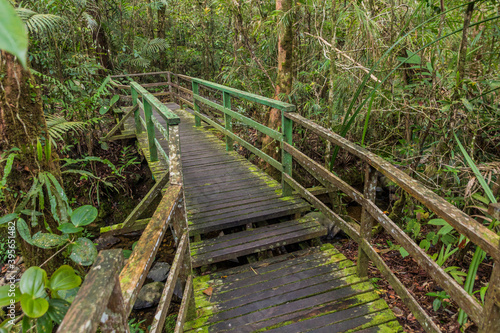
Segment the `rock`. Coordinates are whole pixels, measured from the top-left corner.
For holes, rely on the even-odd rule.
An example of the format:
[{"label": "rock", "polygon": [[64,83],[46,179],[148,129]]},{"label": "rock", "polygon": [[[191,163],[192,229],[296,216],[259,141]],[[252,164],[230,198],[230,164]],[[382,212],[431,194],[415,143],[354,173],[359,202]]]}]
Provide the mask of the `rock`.
[{"label": "rock", "polygon": [[312,212],[307,214],[303,217],[308,217],[316,219],[319,223],[328,229],[328,233],[327,236],[329,239],[333,239],[341,230],[335,223],[327,218],[323,213],[319,212]]},{"label": "rock", "polygon": [[147,308],[152,307],[158,304],[162,294],[164,287],[164,283],[160,282],[155,282],[144,285],[141,289],[133,308],[135,310]]},{"label": "rock", "polygon": [[166,280],[171,267],[171,265],[165,262],[156,262],[153,267],[150,271],[147,276],[147,278],[151,279],[156,282],[162,282]]},{"label": "rock", "polygon": [[96,243],[96,247],[98,251],[105,249],[107,249],[116,244],[122,241],[119,238],[111,236],[106,236],[108,237],[100,237],[96,240],[93,242]]}]

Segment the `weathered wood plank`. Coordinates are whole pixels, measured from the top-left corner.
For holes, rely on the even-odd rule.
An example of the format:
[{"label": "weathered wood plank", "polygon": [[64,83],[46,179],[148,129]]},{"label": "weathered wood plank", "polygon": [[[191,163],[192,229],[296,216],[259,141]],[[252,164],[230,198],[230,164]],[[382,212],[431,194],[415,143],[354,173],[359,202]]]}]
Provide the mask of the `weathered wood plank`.
[{"label": "weathered wood plank", "polygon": [[123,223],[121,223],[105,227],[101,227],[100,229],[100,233],[102,237],[124,234],[145,229],[150,220],[150,218],[145,219],[137,220],[136,221],[132,223],[129,227],[125,228],[123,227]]},{"label": "weathered wood plank", "polygon": [[487,291],[483,313],[483,321],[480,327],[480,333],[500,333],[500,264],[497,260],[493,269],[489,283],[489,286]]},{"label": "weathered wood plank", "polygon": [[295,113],[286,113],[285,117],[291,119],[302,126],[312,131],[316,134],[358,157],[371,165],[394,182],[436,214],[445,220],[459,232],[463,234],[497,260],[500,260],[500,236],[495,233],[454,206],[424,186],[422,184],[380,157],[361,147],[301,116]]},{"label": "weathered wood plank", "polygon": [[69,309],[57,331],[61,333],[72,332],[78,333],[82,332],[95,332],[115,287],[115,278],[119,273],[123,265],[123,255],[119,248],[114,250],[108,250],[100,252],[86,277]]},{"label": "weathered wood plank", "polygon": [[160,193],[162,189],[167,183],[169,178],[169,174],[164,174],[162,178],[157,182],[155,184],[141,201],[126,218],[122,225],[122,228],[127,228],[131,226],[142,213],[146,210],[149,205],[156,197]]},{"label": "weathered wood plank", "polygon": [[127,263],[120,274],[120,283],[124,297],[125,305],[128,315],[130,312],[137,297],[139,291],[146,278],[148,272],[153,262],[155,256],[166,230],[179,199],[181,192],[181,187],[173,185],[168,187],[161,201],[150,222],[144,231]]},{"label": "weathered wood plank", "polygon": [[175,255],[173,263],[171,268],[159,303],[153,321],[149,330],[149,333],[159,333],[163,331],[163,327],[165,319],[179,274],[182,267],[182,261],[184,257],[185,252],[188,248],[189,237],[186,232],[181,239]]},{"label": "weathered wood plank", "polygon": [[108,133],[104,138],[102,138],[103,141],[107,141],[117,130],[121,128],[121,127],[130,116],[137,110],[138,106],[139,105],[135,105],[131,110],[126,113],[123,117]]},{"label": "weathered wood plank", "polygon": [[168,74],[172,72],[166,71],[161,71],[159,72],[153,72],[141,73],[125,74],[113,75],[109,76],[112,78],[131,77],[147,76],[152,75],[159,75]]},{"label": "weathered wood plank", "polygon": [[192,300],[193,290],[193,276],[191,275],[187,278],[185,289],[183,295],[181,304],[178,315],[174,333],[182,333],[185,321],[188,317],[188,313],[196,309],[190,309],[190,307],[194,307],[194,304],[190,303],[191,298]]},{"label": "weathered wood plank", "polygon": [[493,217],[498,220],[500,220],[500,203],[493,203],[489,205],[488,214],[489,214]]},{"label": "weathered wood plank", "polygon": [[264,234],[256,238],[248,237],[245,242],[233,241],[232,246],[228,244],[227,247],[223,244],[219,244],[220,249],[215,247],[207,249],[202,248],[192,251],[193,267],[197,267],[211,263],[219,262],[225,260],[235,258],[253,253],[260,252],[270,249],[311,239],[326,235],[326,229],[317,223],[309,223],[302,226],[297,226],[288,232],[284,229],[282,234],[272,236]]}]

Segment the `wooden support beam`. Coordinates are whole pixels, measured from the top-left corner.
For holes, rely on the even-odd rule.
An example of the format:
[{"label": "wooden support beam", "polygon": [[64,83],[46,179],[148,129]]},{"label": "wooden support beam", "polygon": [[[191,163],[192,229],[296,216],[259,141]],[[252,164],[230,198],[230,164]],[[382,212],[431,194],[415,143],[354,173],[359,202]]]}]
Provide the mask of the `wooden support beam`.
[{"label": "wooden support beam", "polygon": [[150,328],[149,333],[159,333],[163,332],[163,327],[165,319],[170,303],[177,280],[182,267],[182,262],[184,258],[185,253],[188,248],[189,237],[186,232],[182,237],[176,252],[172,266],[170,270],[169,275],[164,288],[157,310]]},{"label": "wooden support beam", "polygon": [[104,138],[102,138],[103,141],[107,141],[123,124],[138,108],[138,107],[137,103],[136,105],[132,107],[132,109],[125,114],[122,118],[108,133]]},{"label": "wooden support beam", "polygon": [[[103,314],[108,306],[111,296],[114,295],[116,279],[123,265],[123,255],[121,249],[113,249],[100,252],[86,277],[69,309],[57,331],[59,333],[91,333],[95,332]],[[117,309],[112,306],[111,309]]]},{"label": "wooden support beam", "polygon": [[174,333],[182,333],[183,331],[184,324],[187,320],[191,320],[195,315],[195,307],[193,295],[193,277],[194,276],[190,275],[187,280],[186,285],[184,291],[182,300],[178,315]]},{"label": "wooden support beam", "polygon": [[145,210],[161,191],[163,187],[167,184],[169,178],[169,174],[165,174],[150,190],[137,206],[133,210],[127,217],[123,223],[121,228],[129,228]]},{"label": "wooden support beam", "polygon": [[[378,176],[376,170],[371,167],[370,165],[366,164],[364,187],[364,194],[365,200],[369,200],[375,202],[377,180]],[[367,210],[363,207],[361,217],[360,233],[360,237],[365,239],[369,242],[372,237],[372,231],[375,221],[373,217],[369,214]],[[368,274],[369,256],[361,249],[358,254],[357,263],[357,272],[360,277],[366,277]]]},{"label": "wooden support beam", "polygon": [[175,208],[178,204],[181,192],[181,187],[173,185],[168,187],[161,201],[150,222],[143,233],[120,275],[120,281],[127,317],[131,311],[141,288],[151,267],[157,252],[168,226],[171,222],[171,218]]},{"label": "wooden support beam", "polygon": [[124,228],[124,223],[121,223],[105,227],[100,228],[100,232],[103,237],[124,234],[136,231],[145,229],[150,220],[150,218],[145,219],[137,220],[133,222],[126,228]]}]

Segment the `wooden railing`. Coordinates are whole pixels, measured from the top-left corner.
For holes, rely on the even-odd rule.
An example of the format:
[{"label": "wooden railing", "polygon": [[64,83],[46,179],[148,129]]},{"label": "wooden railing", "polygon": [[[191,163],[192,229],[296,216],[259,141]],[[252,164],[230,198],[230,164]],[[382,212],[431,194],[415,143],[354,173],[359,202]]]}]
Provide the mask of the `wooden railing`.
[{"label": "wooden railing", "polygon": [[[159,192],[168,181],[163,197],[154,214],[147,224],[129,259],[123,268],[123,256],[121,250],[101,251],[85,280],[57,332],[95,332],[99,325],[101,332],[129,332],[128,318],[167,229],[170,228],[176,241],[177,250],[152,324],[148,332],[162,332],[165,320],[176,283],[180,281],[184,291],[179,315],[177,321],[175,332],[181,332],[185,319],[193,315],[189,310],[194,310],[193,280],[189,244],[189,237],[184,199],[180,144],[178,126],[180,119],[140,85],[132,81],[130,83],[134,107],[130,112],[134,112],[137,126],[137,135],[145,129],[148,133],[148,143],[151,161],[158,158],[157,150],[164,156],[168,164],[168,171],[156,184],[150,192]],[[169,150],[168,154],[162,149],[154,136],[154,127],[158,127],[169,143]],[[126,229],[139,215],[139,209],[135,209],[122,226]],[[167,128],[163,127],[152,115],[153,107],[166,120]],[[145,119],[140,115],[139,110],[144,111]],[[148,199],[155,196],[148,194]]]},{"label": "wooden railing", "polygon": [[[370,260],[388,281],[427,332],[440,332],[439,328],[398,278],[371,244],[372,228],[378,222],[412,257],[449,295],[470,317],[478,326],[483,333],[500,333],[500,237],[492,231],[428,189],[422,184],[380,157],[307,119],[294,112],[294,106],[203,80],[169,72],[133,74],[137,76],[162,74],[167,76],[168,80],[154,85],[155,89],[162,86],[168,87],[168,92],[149,93],[144,89],[147,84],[114,85],[122,89],[131,89],[135,108],[130,111],[136,115],[139,110],[143,109],[147,119],[140,118],[135,124],[142,124],[146,130],[154,135],[154,126],[159,126],[154,118],[146,115],[154,107],[168,119],[173,116],[153,100],[154,95],[168,96],[180,105],[192,107],[198,126],[202,120],[225,134],[226,150],[231,150],[233,140],[281,171],[285,196],[294,190],[335,223],[359,245],[357,269],[360,276],[366,276]],[[379,173],[383,174],[409,194],[447,222],[457,231],[485,251],[495,261],[484,306],[469,294],[395,223],[375,205],[375,190]],[[304,128],[361,159],[365,164],[365,181],[363,194],[293,146],[291,132],[299,127]],[[361,224],[346,221],[321,201],[309,190],[292,177],[292,160],[304,168],[327,189],[340,190],[362,206]],[[282,114],[281,132],[269,128],[231,109],[231,98],[243,99],[278,109]],[[280,142],[282,153],[281,161],[277,161],[235,134],[232,128],[233,120],[246,124]],[[178,275],[187,276],[190,271],[189,241],[186,230],[184,211],[174,219],[169,215],[167,220],[171,221],[179,240],[175,262],[183,262],[186,267],[181,268],[181,263],[172,271],[171,276],[174,280]],[[142,282],[136,279],[123,284],[123,270],[120,278],[125,310],[129,311]],[[171,203],[181,199],[182,187],[172,181],[160,207],[175,207]],[[188,298],[192,302],[192,280],[188,276],[179,319],[181,323],[188,312]],[[113,299],[118,292],[112,287],[103,297],[103,301],[97,307],[120,308],[114,303],[109,303],[104,299]],[[200,111],[201,106],[215,109],[222,113],[223,119],[220,123]],[[181,174],[179,154],[175,154],[174,143],[168,157],[172,178],[172,165],[180,166],[176,170]],[[200,94],[200,86],[207,90],[223,94],[221,104]],[[91,270],[81,290],[82,295],[92,294],[86,283],[90,280],[103,279]],[[165,307],[170,299],[173,286],[170,277],[160,307]],[[499,219],[500,205],[490,205],[489,215]],[[164,129],[170,139],[173,132],[179,133],[176,124]],[[81,298],[77,297],[67,316],[77,311]],[[150,150],[158,149],[157,141],[149,140]],[[114,256],[103,252],[98,260],[110,261],[119,259],[106,259],[101,256]],[[100,312],[92,308],[88,318]],[[136,248],[146,249],[146,245],[138,244]],[[149,266],[143,263],[142,266],[146,272]],[[148,226],[158,219],[153,217]],[[162,327],[159,322],[154,327]],[[114,313],[109,309],[105,313]],[[137,98],[142,95],[142,102]],[[142,252],[145,258],[148,253]],[[173,223],[178,219],[181,223]],[[162,314],[154,317],[162,318]],[[107,318],[122,318],[116,316]]]},{"label": "wooden railing", "polygon": [[[169,91],[173,100],[193,108],[197,124],[202,120],[221,131],[226,136],[226,149],[230,150],[234,140],[282,172],[285,194],[289,195],[293,189],[334,222],[359,245],[357,269],[360,276],[367,275],[370,260],[388,281],[427,332],[440,332],[440,330],[409,291],[391,270],[371,243],[372,229],[375,223],[380,224],[412,257],[449,295],[470,317],[484,333],[500,332],[500,237],[481,223],[475,220],[382,158],[305,118],[294,112],[294,106],[203,80],[172,73],[168,73]],[[495,262],[484,306],[479,303],[476,298],[468,294],[462,287],[395,223],[374,204],[378,173],[383,174],[425,206],[444,220],[457,231],[485,251]],[[365,183],[363,193],[358,191],[321,165],[294,147],[292,141],[292,129],[302,127],[354,155],[365,162]],[[362,206],[362,215],[360,223],[347,222],[292,177],[292,158],[304,168],[326,188],[340,190]],[[249,118],[231,110],[231,98],[243,99],[272,107],[282,111],[282,130],[279,132],[262,125]],[[237,136],[232,130],[231,124],[233,119],[250,126],[280,142],[282,151],[282,161],[278,162],[260,150]],[[200,86],[223,93],[221,104],[200,95]],[[199,110],[202,105],[221,111],[224,118],[222,122],[215,121]],[[490,207],[490,215],[498,217],[499,206]],[[188,89],[188,82],[193,90]]]}]

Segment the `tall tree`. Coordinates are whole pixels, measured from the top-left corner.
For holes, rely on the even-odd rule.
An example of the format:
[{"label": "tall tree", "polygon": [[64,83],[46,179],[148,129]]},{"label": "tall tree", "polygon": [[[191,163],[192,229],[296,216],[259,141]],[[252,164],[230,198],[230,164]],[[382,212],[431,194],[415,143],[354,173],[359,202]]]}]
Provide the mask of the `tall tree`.
[{"label": "tall tree", "polygon": [[[276,0],[276,10],[282,12],[281,21],[278,25],[283,24],[282,28],[278,27],[278,68],[277,79],[275,89],[274,99],[279,99],[283,95],[287,98],[291,94],[293,81],[293,62],[294,40],[294,25],[293,0]],[[262,142],[263,148],[266,153],[275,159],[279,160],[278,142],[274,141],[271,137],[265,136]],[[279,129],[281,125],[281,112],[276,109],[271,109],[269,113],[269,117],[267,122],[267,126],[274,129]],[[270,173],[275,175],[279,173],[268,165],[266,168],[269,169]]]}]

